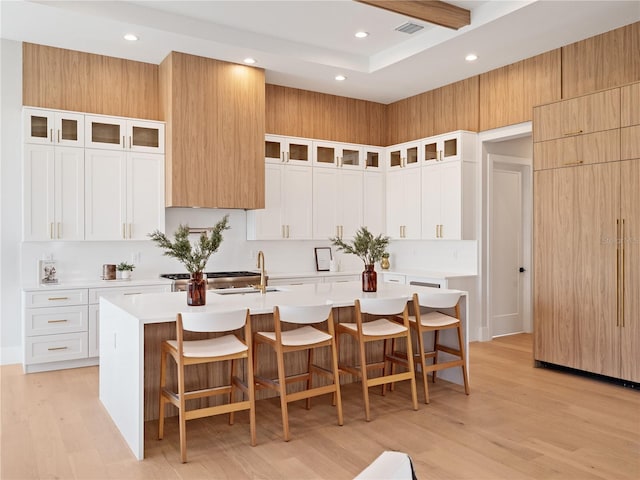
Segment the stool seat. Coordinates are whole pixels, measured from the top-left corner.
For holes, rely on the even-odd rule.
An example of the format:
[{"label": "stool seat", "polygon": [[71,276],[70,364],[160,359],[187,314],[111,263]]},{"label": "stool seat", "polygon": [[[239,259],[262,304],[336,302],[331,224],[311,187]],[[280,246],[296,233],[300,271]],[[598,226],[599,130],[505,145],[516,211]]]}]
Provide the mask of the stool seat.
[{"label": "stool seat", "polygon": [[[422,326],[427,327],[442,327],[452,325],[459,323],[458,319],[449,315],[439,312],[431,312],[426,314],[420,315],[420,322]],[[409,320],[412,324],[416,322],[416,316],[409,316]]]},{"label": "stool seat", "polygon": [[[407,328],[402,325],[391,321],[385,318],[381,318],[368,322],[362,324],[362,334],[368,336],[380,336],[400,334],[407,331]],[[353,331],[357,333],[357,323],[341,323],[340,326]]]},{"label": "stool seat", "polygon": [[[211,358],[237,354],[248,350],[248,346],[233,335],[226,335],[222,337],[201,340],[183,341],[183,353],[184,357],[193,358],[199,358],[206,357]],[[167,340],[167,344],[178,351],[178,342],[175,340]]]},{"label": "stool seat", "polygon": [[[332,337],[327,333],[310,326],[306,326],[293,330],[285,331],[281,332],[281,341],[283,346],[291,346],[312,345],[330,340]],[[276,341],[276,332],[258,332],[258,334],[271,340],[274,342]]]}]

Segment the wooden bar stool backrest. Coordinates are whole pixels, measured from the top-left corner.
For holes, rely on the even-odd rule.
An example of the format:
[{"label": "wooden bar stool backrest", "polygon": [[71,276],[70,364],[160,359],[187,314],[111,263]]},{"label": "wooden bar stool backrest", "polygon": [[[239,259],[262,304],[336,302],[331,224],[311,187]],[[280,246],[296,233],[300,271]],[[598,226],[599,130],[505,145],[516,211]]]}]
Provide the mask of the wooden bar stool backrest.
[{"label": "wooden bar stool backrest", "polygon": [[332,303],[326,303],[327,304],[297,306],[293,305],[287,305],[277,306],[280,321],[288,323],[299,324],[314,324],[321,323],[327,320],[332,310]]},{"label": "wooden bar stool backrest", "polygon": [[457,290],[437,289],[437,291],[422,291],[415,294],[418,300],[418,305],[420,306],[438,309],[451,308],[457,305],[461,296],[462,292]]}]

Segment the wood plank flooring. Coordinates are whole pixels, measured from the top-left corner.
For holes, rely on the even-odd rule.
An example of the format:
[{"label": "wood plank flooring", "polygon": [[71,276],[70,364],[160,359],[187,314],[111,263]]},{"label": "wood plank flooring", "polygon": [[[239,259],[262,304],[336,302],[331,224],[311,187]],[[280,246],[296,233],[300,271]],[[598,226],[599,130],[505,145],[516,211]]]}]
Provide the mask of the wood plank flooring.
[{"label": "wood plank flooring", "polygon": [[136,461],[98,400],[98,367],[24,375],[19,365],[0,367],[1,387],[0,477],[4,480],[46,478],[69,479],[196,479],[205,478],[228,479],[352,479],[384,450],[398,450],[410,453],[419,479],[603,479],[640,479],[640,392],[598,380],[532,366],[532,337],[524,334],[470,345],[471,396],[465,396],[462,387],[442,380],[430,385],[431,403],[412,412],[407,385],[396,384],[396,391],[380,397],[378,388],[371,390],[372,422],[365,422],[359,383],[343,387],[345,425],[339,428],[329,396],[315,399],[312,410],[306,412],[301,402],[290,405],[291,442],[283,443],[278,399],[259,400],[257,408],[258,446],[249,447],[248,415],[238,413],[235,426],[228,426],[226,417],[193,420],[187,426],[189,463],[180,464],[177,420],[167,419],[165,440],[156,440],[157,422],[146,424],[146,460]]}]

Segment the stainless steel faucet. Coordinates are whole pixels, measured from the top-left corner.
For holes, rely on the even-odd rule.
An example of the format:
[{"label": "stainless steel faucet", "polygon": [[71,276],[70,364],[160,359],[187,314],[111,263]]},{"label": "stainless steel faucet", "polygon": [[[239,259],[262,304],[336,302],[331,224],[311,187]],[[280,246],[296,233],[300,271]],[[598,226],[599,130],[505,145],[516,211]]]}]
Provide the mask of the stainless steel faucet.
[{"label": "stainless steel faucet", "polygon": [[259,251],[257,257],[257,266],[260,270],[260,285],[255,287],[264,295],[266,292],[266,285],[265,268],[264,253],[261,251]]}]

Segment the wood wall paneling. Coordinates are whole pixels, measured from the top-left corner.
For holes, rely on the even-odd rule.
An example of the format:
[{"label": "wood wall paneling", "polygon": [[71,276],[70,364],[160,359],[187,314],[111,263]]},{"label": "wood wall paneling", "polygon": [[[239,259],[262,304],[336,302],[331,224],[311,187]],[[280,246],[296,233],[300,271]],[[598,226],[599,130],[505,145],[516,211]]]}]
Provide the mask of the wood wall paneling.
[{"label": "wood wall paneling", "polygon": [[160,118],[158,104],[158,66],[151,64],[27,43],[23,43],[23,104],[37,107],[157,120]]},{"label": "wood wall paneling", "polygon": [[622,128],[620,132],[621,138],[621,157],[623,160],[630,159],[640,159],[640,124],[635,126]]},{"label": "wood wall paneling", "polygon": [[629,25],[562,47],[562,98],[569,98],[583,94],[622,85],[629,83],[640,81],[640,22],[636,22]]},{"label": "wood wall paneling", "polygon": [[538,105],[556,101],[561,99],[562,89],[561,76],[562,72],[561,53],[561,49],[557,49],[529,58],[523,61],[524,100],[524,121],[530,121],[533,117],[532,108]]},{"label": "wood wall paneling", "polygon": [[635,84],[625,86],[621,88],[621,126],[624,127],[635,125],[640,125],[640,83],[633,83]]},{"label": "wood wall paneling", "polygon": [[163,62],[160,69],[162,73],[163,98],[169,103],[165,105],[163,100],[163,114],[172,137],[171,149],[166,152],[167,175],[171,175],[167,185],[166,206],[196,206],[210,208],[264,208],[264,111],[265,105],[264,70],[176,52],[172,52]]}]

